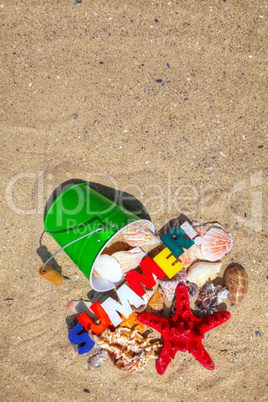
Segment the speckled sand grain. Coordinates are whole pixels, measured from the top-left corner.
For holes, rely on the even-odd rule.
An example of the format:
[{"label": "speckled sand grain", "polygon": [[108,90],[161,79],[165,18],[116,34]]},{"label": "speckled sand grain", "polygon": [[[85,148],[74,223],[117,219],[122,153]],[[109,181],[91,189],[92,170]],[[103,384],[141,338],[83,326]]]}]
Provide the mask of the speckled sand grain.
[{"label": "speckled sand grain", "polygon": [[[0,397],[1,401],[185,401],[263,401],[266,396],[267,375],[265,359],[267,320],[267,205],[267,159],[265,99],[265,49],[267,42],[265,35],[265,1],[169,1],[149,2],[136,0],[107,2],[82,0],[79,4],[73,0],[57,1],[0,1],[1,25],[1,70],[2,74],[1,131],[1,362]],[[191,220],[204,221],[218,220],[233,236],[236,245],[224,261],[222,272],[230,261],[237,261],[245,267],[249,276],[249,291],[241,305],[228,308],[232,315],[230,321],[209,333],[203,342],[215,363],[215,371],[206,371],[190,354],[178,353],[163,377],[158,376],[153,360],[142,374],[120,372],[108,361],[101,367],[89,373],[85,356],[69,359],[71,348],[68,341],[65,307],[67,300],[86,298],[90,288],[88,282],[66,255],[60,254],[57,259],[64,273],[74,279],[57,287],[40,277],[38,271],[41,261],[36,252],[43,227],[43,210],[48,197],[59,184],[71,178],[90,180],[130,192],[146,205],[157,230],[170,219],[184,212]],[[59,246],[46,235],[43,243],[54,253]]]}]

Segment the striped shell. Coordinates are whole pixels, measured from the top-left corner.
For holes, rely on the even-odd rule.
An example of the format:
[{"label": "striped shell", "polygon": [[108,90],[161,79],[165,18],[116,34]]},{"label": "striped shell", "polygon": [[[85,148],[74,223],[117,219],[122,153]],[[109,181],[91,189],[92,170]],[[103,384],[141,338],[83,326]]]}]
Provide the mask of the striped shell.
[{"label": "striped shell", "polygon": [[205,234],[203,238],[203,242],[201,246],[201,250],[204,260],[210,261],[214,261],[221,260],[231,249],[233,245],[233,240],[230,234],[226,232],[221,228],[217,227],[213,227],[208,230]]},{"label": "striped shell", "polygon": [[225,274],[225,283],[229,291],[228,297],[231,304],[235,305],[239,304],[244,297],[247,292],[248,288],[248,276],[244,268],[239,264],[232,264],[227,267]]},{"label": "striped shell", "polygon": [[136,222],[134,222],[124,229],[122,232],[124,239],[130,246],[135,247],[140,247],[145,245],[149,246],[150,245],[159,244],[160,240],[153,232],[148,229],[146,229],[140,224]]},{"label": "striped shell", "polygon": [[136,268],[138,266],[145,255],[145,253],[138,247],[128,251],[120,251],[113,254],[112,253],[112,257],[116,259],[119,263],[123,273],[125,273],[132,269]]}]

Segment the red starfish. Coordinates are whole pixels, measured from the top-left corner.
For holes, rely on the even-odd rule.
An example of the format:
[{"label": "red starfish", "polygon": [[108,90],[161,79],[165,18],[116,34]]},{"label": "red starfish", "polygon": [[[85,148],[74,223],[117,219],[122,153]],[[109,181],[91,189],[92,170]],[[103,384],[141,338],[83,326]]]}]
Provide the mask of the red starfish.
[{"label": "red starfish", "polygon": [[164,340],[164,345],[160,354],[156,367],[158,374],[163,375],[171,360],[175,358],[177,351],[187,351],[193,355],[207,370],[214,370],[214,363],[202,344],[202,340],[206,332],[220,325],[230,319],[231,315],[229,312],[221,312],[205,317],[199,318],[194,316],[190,308],[187,287],[183,284],[178,284],[176,291],[176,314],[171,318],[167,318],[159,317],[149,313],[142,313],[138,314],[137,319],[141,322],[151,327],[160,332]]}]

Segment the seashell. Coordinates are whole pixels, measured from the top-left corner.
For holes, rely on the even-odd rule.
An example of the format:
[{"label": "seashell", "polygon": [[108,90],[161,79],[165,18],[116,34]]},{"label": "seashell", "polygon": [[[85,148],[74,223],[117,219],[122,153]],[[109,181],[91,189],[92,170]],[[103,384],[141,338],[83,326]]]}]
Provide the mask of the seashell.
[{"label": "seashell", "polygon": [[112,282],[117,282],[121,280],[123,273],[119,263],[115,258],[106,254],[102,254],[104,255],[99,256],[94,265],[94,269],[93,273],[95,276],[99,276]]},{"label": "seashell", "polygon": [[233,240],[230,234],[226,232],[221,228],[217,227],[213,227],[208,230],[205,234],[203,238],[203,242],[201,246],[201,250],[204,260],[212,261],[216,261],[222,259],[231,249],[233,245]]},{"label": "seashell", "polygon": [[208,223],[202,224],[200,224],[196,222],[192,222],[192,225],[193,227],[200,236],[203,237],[207,231],[213,227],[223,228],[219,223],[215,222]]},{"label": "seashell", "polygon": [[166,280],[162,280],[159,282],[160,286],[168,300],[171,301],[173,300],[176,288],[177,288],[178,283],[185,283],[187,279],[187,274],[185,270],[186,269],[181,269],[177,274],[173,276],[173,278]]},{"label": "seashell", "polygon": [[225,283],[229,291],[228,297],[231,305],[235,305],[239,304],[244,297],[247,292],[248,288],[248,276],[244,268],[240,264],[234,263],[228,266],[225,272],[224,279],[225,277]]},{"label": "seashell", "polygon": [[100,348],[100,349],[96,351],[96,353],[90,356],[88,360],[88,369],[91,370],[94,368],[96,368],[102,365],[102,364],[107,358],[108,354],[106,350]]},{"label": "seashell", "polygon": [[128,318],[127,318],[122,314],[120,314],[123,320],[119,325],[119,326],[128,328],[133,330],[134,329],[135,329],[142,332],[144,328],[144,324],[137,320],[137,317],[138,313],[134,312],[130,314]]},{"label": "seashell", "polygon": [[159,311],[162,310],[164,305],[165,299],[164,295],[159,291],[156,291],[151,297],[147,305],[146,312],[151,312],[147,309]]},{"label": "seashell", "polygon": [[160,239],[149,229],[145,229],[145,245],[150,246],[155,245],[160,243]]},{"label": "seashell", "polygon": [[218,273],[220,272],[220,268],[222,264],[221,262],[197,262],[192,265],[188,273],[188,281],[195,283],[198,287],[202,287],[209,279],[213,280],[217,274]]},{"label": "seashell", "polygon": [[138,247],[128,251],[120,251],[113,254],[112,253],[112,257],[116,259],[119,263],[123,273],[125,273],[132,269],[136,268],[138,266],[145,255],[145,253]]},{"label": "seashell", "polygon": [[184,268],[188,268],[192,263],[195,259],[199,259],[202,258],[201,253],[200,247],[194,244],[188,249],[184,249],[183,247],[184,252],[179,258],[180,261],[184,267]]},{"label": "seashell", "polygon": [[136,222],[134,222],[125,228],[122,232],[125,241],[131,246],[136,247],[140,247],[146,245],[148,246],[160,243],[160,239],[150,230],[149,229],[145,229],[142,225]]},{"label": "seashell", "polygon": [[152,343],[150,339],[143,336],[136,330],[118,326],[113,333],[108,328],[100,336],[93,335],[93,338],[97,345],[107,350],[110,358],[115,366],[121,370],[130,371],[142,371],[146,365],[147,362],[150,357],[155,357],[155,350],[162,345],[158,342]]},{"label": "seashell", "polygon": [[218,306],[222,301],[223,299],[228,297],[228,290],[220,285],[215,286],[213,283],[209,283],[203,288],[201,293],[199,294],[195,303],[195,306],[199,309],[203,316],[210,315],[214,313],[218,312]]}]

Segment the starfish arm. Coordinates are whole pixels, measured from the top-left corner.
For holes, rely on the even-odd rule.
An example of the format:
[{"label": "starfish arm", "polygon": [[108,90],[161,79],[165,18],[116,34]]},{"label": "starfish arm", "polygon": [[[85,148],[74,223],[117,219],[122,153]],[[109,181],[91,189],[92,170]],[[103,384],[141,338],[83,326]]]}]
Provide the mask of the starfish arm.
[{"label": "starfish arm", "polygon": [[174,321],[179,317],[187,321],[188,319],[192,314],[190,307],[189,300],[188,292],[186,286],[183,284],[179,284],[176,289],[176,310],[175,314],[172,318]]},{"label": "starfish arm", "polygon": [[231,318],[231,314],[229,312],[225,311],[226,312],[219,312],[209,316],[202,318],[202,319],[199,325],[199,329],[202,334],[204,334],[210,330],[222,324],[227,321]]},{"label": "starfish arm", "polygon": [[169,323],[168,319],[161,317],[159,317],[149,313],[141,313],[137,315],[137,320],[154,329],[158,331],[165,338],[166,334],[167,336],[169,332]]},{"label": "starfish arm", "polygon": [[191,353],[206,369],[210,370],[214,370],[214,363],[210,356],[205,349],[200,339],[198,339],[194,341],[196,342],[191,342],[189,345],[189,353]]},{"label": "starfish arm", "polygon": [[[163,375],[172,359],[172,357],[170,353],[170,344],[168,347],[165,343],[159,357],[156,365],[156,369],[158,374]],[[168,343],[169,345],[169,342]]]}]

